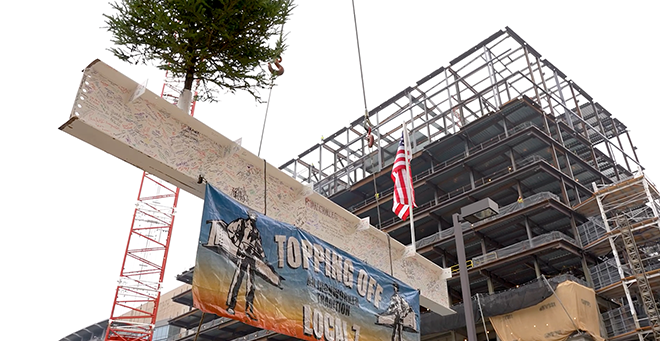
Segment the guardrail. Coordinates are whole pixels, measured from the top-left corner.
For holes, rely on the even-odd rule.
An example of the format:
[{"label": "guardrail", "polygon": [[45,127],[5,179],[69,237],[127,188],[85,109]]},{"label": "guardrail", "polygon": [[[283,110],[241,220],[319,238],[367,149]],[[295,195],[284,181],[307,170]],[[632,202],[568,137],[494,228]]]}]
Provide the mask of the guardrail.
[{"label": "guardrail", "polygon": [[[467,192],[480,187],[484,185],[500,178],[512,172],[513,171],[507,168],[496,172],[474,181],[474,187],[473,189],[472,184],[463,186],[455,190],[438,197],[437,204],[435,198],[423,204],[419,205],[415,210],[417,212],[421,212],[431,207],[439,205],[443,202],[461,195]],[[532,155],[516,164],[521,167],[540,161],[544,160],[543,158],[537,155]],[[398,217],[394,217],[381,223],[381,229],[392,226],[402,221]]]},{"label": "guardrail", "polygon": [[[467,231],[474,227],[478,226],[485,223],[514,213],[521,209],[528,207],[544,200],[553,199],[558,201],[560,200],[558,196],[550,192],[540,192],[524,199],[522,203],[516,202],[507,205],[500,208],[499,214],[488,218],[471,225],[472,224],[466,223],[462,224],[463,231]],[[430,245],[436,242],[452,236],[454,235],[454,230],[452,226],[450,228],[440,231],[430,236],[424,238],[417,241],[417,249]]]},{"label": "guardrail", "polygon": [[472,260],[475,268],[477,267],[491,262],[495,260],[504,258],[551,242],[559,240],[564,240],[578,246],[578,243],[572,238],[558,231],[552,231],[552,232],[537,236],[528,240],[524,240],[504,248],[496,250],[474,258]]},{"label": "guardrail", "polygon": [[[412,177],[413,183],[417,182],[424,178],[441,171],[462,161],[475,152],[482,150],[506,138],[510,135],[535,125],[530,122],[526,122],[509,130],[508,133],[503,133],[496,136],[487,141],[468,149],[468,151],[451,158],[439,164],[433,164],[429,169],[419,173]],[[355,204],[349,207],[349,211],[353,212],[376,202],[375,196]],[[390,195],[393,191],[393,186],[379,193],[379,198]]]},{"label": "guardrail", "polygon": [[[450,267],[450,269],[452,274],[458,273],[460,270],[460,264],[457,264]],[[467,262],[466,260],[466,265],[467,269],[469,269],[473,267],[473,262],[472,260],[468,260]]]},{"label": "guardrail", "polygon": [[602,222],[602,219],[595,217],[597,218],[592,218],[585,223],[580,225],[577,229],[581,239],[582,246],[585,246],[599,239],[607,234],[607,232]]},{"label": "guardrail", "polygon": [[[604,312],[601,315],[603,324],[606,328],[608,337],[612,338],[621,335],[636,331],[636,325],[629,306],[622,306],[622,307]],[[649,326],[648,318],[641,306],[635,306],[635,310],[638,315],[638,319],[641,327]]]},{"label": "guardrail", "polygon": [[[590,272],[594,285],[594,289],[597,290],[618,282],[622,280],[618,270],[617,264],[616,264],[614,259],[610,259],[610,260],[600,263],[589,268]],[[628,265],[622,263],[622,269],[624,273],[624,276],[631,276],[632,274]]]}]

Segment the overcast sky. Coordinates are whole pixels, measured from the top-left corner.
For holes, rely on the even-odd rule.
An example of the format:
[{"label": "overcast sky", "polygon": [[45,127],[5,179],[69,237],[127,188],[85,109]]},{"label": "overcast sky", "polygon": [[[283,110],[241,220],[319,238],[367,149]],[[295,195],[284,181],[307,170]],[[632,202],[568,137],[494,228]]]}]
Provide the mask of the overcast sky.
[{"label": "overcast sky", "polygon": [[[117,60],[105,49],[111,46],[109,33],[105,32],[102,14],[111,11],[105,1],[38,1],[28,3],[17,1],[3,3],[0,25],[2,29],[2,79],[0,89],[4,97],[5,130],[0,136],[3,159],[1,173],[6,182],[2,203],[1,243],[3,308],[3,338],[56,340],[109,316],[142,171],[56,129],[67,121],[84,67],[97,57],[138,82],[149,79],[149,89],[159,93],[164,73],[151,66],[133,66]],[[371,109],[507,25],[629,127],[641,161],[651,178],[660,181],[660,163],[657,152],[658,125],[657,92],[659,45],[658,3],[654,2],[628,2],[570,1],[535,2],[527,1],[396,1],[356,1],[368,107]],[[282,57],[285,71],[273,93],[261,157],[277,166],[364,114],[351,2],[345,1],[299,1],[287,26],[289,48]],[[195,116],[230,139],[243,138],[243,146],[256,154],[266,105],[255,103],[248,95],[224,95],[219,103],[198,105]],[[165,291],[180,285],[173,278],[193,265],[202,201],[184,192],[180,198],[166,274]]]}]

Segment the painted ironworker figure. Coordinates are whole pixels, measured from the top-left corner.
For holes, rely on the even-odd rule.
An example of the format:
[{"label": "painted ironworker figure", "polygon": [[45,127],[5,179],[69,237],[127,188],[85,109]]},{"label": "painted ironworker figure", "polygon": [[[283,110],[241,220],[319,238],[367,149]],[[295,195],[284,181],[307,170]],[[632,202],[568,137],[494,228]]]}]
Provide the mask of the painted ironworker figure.
[{"label": "painted ironworker figure", "polygon": [[393,316],[393,321],[392,325],[393,331],[391,341],[401,341],[404,327],[404,320],[409,313],[413,313],[412,309],[408,303],[403,298],[399,293],[399,288],[397,283],[393,283],[394,293],[391,298],[389,305],[385,313]]},{"label": "painted ironworker figure", "polygon": [[226,310],[230,315],[234,314],[238,294],[244,279],[246,283],[245,308],[246,315],[253,320],[257,320],[254,312],[255,280],[257,275],[267,283],[282,289],[282,281],[284,280],[267,261],[265,255],[260,234],[256,225],[258,215],[254,212],[249,212],[247,218],[238,218],[228,224],[222,220],[208,220],[207,224],[211,224],[208,240],[203,246],[226,257],[236,265],[230,285],[226,303]]},{"label": "painted ironworker figure", "polygon": [[255,292],[255,276],[256,260],[265,260],[265,254],[262,245],[261,237],[256,226],[257,215],[250,211],[248,219],[240,218],[235,220],[227,225],[227,231],[230,238],[233,243],[238,249],[236,253],[236,268],[230,286],[227,299],[227,312],[233,315],[239,290],[245,276],[247,275],[246,281],[245,310],[246,315],[253,320],[257,320],[254,311],[253,303]]}]

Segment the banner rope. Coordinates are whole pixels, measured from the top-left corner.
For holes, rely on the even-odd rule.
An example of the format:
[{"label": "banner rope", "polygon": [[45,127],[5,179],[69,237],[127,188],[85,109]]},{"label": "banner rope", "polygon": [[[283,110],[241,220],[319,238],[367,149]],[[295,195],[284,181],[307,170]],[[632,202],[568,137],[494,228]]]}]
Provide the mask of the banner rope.
[{"label": "banner rope", "polygon": [[391,249],[391,237],[388,232],[387,237],[388,235],[388,248],[390,267],[390,275],[393,276],[393,265]]},{"label": "banner rope", "polygon": [[484,329],[484,332],[486,336],[486,339],[489,340],[488,332],[489,334],[489,332],[487,328],[483,312],[481,303],[480,302],[480,293],[477,293],[476,296],[479,309],[483,325]]},{"label": "banner rope", "polygon": [[579,331],[580,329],[576,324],[573,317],[571,316],[566,308],[563,304],[559,297],[556,293],[552,286],[550,284],[545,276],[546,275],[541,275],[542,278],[544,282],[548,287],[557,300],[572,323],[575,329],[575,330]]},{"label": "banner rope", "polygon": [[264,160],[264,195],[263,193],[264,199],[264,215],[268,214],[267,213],[267,175],[266,171],[267,167],[267,163],[265,159]]},{"label": "banner rope", "polygon": [[205,314],[204,310],[200,319],[200,321],[198,325],[197,331],[195,335],[194,341],[197,341],[201,328],[202,325],[204,320]]}]

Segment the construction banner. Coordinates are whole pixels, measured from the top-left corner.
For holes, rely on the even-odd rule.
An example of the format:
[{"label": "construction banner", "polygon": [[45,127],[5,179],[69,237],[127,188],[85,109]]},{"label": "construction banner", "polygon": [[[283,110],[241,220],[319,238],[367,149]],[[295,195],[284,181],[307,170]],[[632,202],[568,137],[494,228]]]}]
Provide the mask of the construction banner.
[{"label": "construction banner", "polygon": [[491,317],[490,321],[500,339],[504,341],[533,340],[561,341],[566,339],[576,331],[583,331],[588,333],[597,341],[604,340],[600,335],[599,318],[599,313],[594,291],[573,281],[565,281],[558,285],[553,295],[536,305],[513,312],[513,313]]},{"label": "construction banner", "polygon": [[349,341],[406,341],[419,340],[419,295],[418,291],[323,241],[291,225],[277,221],[247,208],[207,184],[193,283],[194,306],[203,311],[238,320],[247,324],[304,340]]}]

